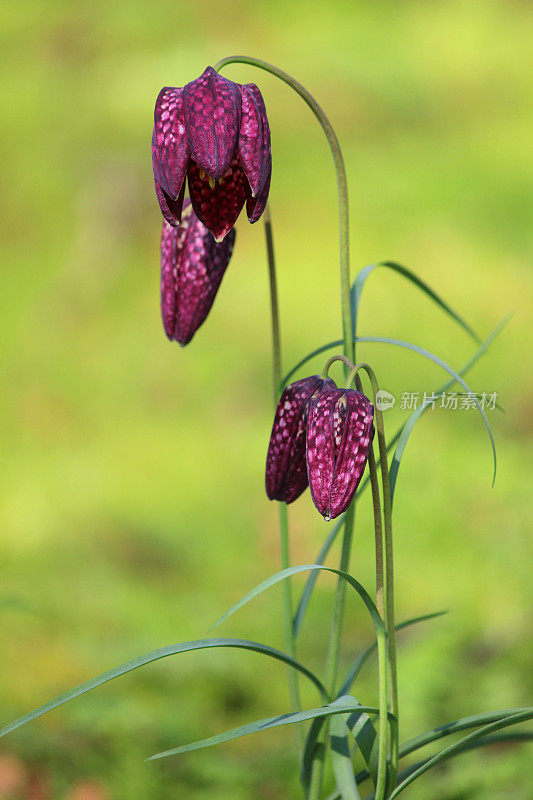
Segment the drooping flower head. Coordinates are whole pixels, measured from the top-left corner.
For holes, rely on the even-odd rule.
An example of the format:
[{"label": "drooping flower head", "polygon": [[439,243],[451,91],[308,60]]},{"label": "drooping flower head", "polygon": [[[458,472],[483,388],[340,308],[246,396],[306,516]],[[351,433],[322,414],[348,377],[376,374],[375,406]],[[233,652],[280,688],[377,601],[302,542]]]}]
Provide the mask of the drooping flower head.
[{"label": "drooping flower head", "polygon": [[306,445],[307,470],[312,499],[319,512],[328,520],[336,517],[348,508],[363,474],[374,433],[373,421],[374,407],[364,394],[354,390],[333,388],[325,390],[318,396],[311,399],[308,411]]},{"label": "drooping flower head", "polygon": [[336,388],[332,379],[323,379],[316,375],[295,382],[287,386],[283,391],[276,410],[266,461],[266,490],[268,498],[291,503],[301,495],[308,485],[307,469],[305,456],[307,411],[311,397],[319,395],[326,388]]},{"label": "drooping flower head", "polygon": [[181,88],[166,87],[161,90],[155,105],[152,155],[156,192],[164,218],[174,227],[180,220],[187,175],[191,201],[195,213],[218,241],[222,241],[232,228],[245,202],[249,221],[256,222],[264,211],[270,187],[271,165],[270,132],[263,97],[255,84],[240,85],[221,76],[209,66],[200,77]]},{"label": "drooping flower head", "polygon": [[208,315],[231,257],[235,239],[235,229],[231,230],[222,243],[217,243],[207,229],[197,217],[187,199],[184,205],[181,222],[175,228],[163,221],[161,244],[161,308],[164,328],[168,339],[177,341],[182,345],[187,344]]}]

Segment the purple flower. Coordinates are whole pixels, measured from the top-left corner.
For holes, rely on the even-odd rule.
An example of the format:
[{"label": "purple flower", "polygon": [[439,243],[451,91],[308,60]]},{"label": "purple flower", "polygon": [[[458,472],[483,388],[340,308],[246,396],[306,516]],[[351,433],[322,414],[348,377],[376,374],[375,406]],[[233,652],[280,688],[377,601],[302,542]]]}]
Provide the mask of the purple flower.
[{"label": "purple flower", "polygon": [[305,454],[305,436],[308,406],[312,397],[317,396],[326,388],[336,388],[332,379],[323,379],[318,376],[313,376],[295,382],[285,388],[278,403],[269,444],[266,465],[266,491],[269,498],[291,503],[299,497],[308,485],[308,481]]},{"label": "purple flower", "polygon": [[218,241],[222,241],[232,228],[245,202],[249,221],[256,222],[264,211],[269,193],[271,170],[270,132],[263,99],[257,86],[253,84],[240,85],[220,76],[212,67],[208,67],[201,76],[182,88],[166,87],[161,90],[155,105],[152,155],[156,192],[164,218],[174,227],[180,220],[187,175],[191,201],[195,213]]},{"label": "purple flower", "polygon": [[164,329],[168,338],[179,342],[182,346],[188,343],[209,313],[231,256],[235,239],[235,230],[231,230],[223,242],[217,243],[209,232],[196,216],[190,203],[186,199],[181,221],[175,228],[163,221],[161,244],[161,306]]},{"label": "purple flower", "polygon": [[312,499],[319,512],[328,520],[336,517],[348,508],[363,474],[374,433],[373,421],[374,407],[365,395],[352,389],[345,390],[334,388],[326,390],[311,400],[308,411],[306,452],[308,477]]}]

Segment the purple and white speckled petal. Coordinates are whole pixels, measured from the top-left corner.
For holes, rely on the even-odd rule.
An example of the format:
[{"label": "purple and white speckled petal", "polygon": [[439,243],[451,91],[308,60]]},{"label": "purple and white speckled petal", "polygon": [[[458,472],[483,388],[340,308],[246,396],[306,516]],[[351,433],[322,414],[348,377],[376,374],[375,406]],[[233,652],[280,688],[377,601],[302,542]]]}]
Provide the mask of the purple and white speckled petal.
[{"label": "purple and white speckled petal", "polygon": [[152,161],[155,180],[170,199],[175,201],[179,197],[184,183],[189,155],[189,149],[183,119],[183,88],[164,87],[159,94],[155,104],[154,119],[154,126],[152,138]]},{"label": "purple and white speckled petal", "polygon": [[330,516],[329,511],[329,494],[335,466],[335,446],[333,428],[333,414],[337,400],[343,390],[335,389],[324,391],[319,397],[312,399],[309,405],[307,429],[306,456],[309,484],[312,498],[315,505],[322,515],[326,517]]},{"label": "purple and white speckled petal", "polygon": [[222,279],[231,257],[235,239],[235,230],[230,231],[223,243],[217,244],[209,232],[196,216],[188,199],[185,203],[181,223],[176,227],[172,227],[164,221],[161,242],[161,308],[164,328],[168,338],[184,345],[188,343],[206,318],[212,306]]},{"label": "purple and white speckled petal", "polygon": [[307,417],[307,407],[312,396],[326,387],[335,385],[329,378],[325,381],[318,376],[313,376],[295,382],[284,389],[277,407],[267,453],[265,482],[267,495],[271,500],[275,499],[289,503],[294,501],[305,489],[308,483],[305,459],[305,436]]},{"label": "purple and white speckled petal", "polygon": [[238,142],[238,154],[249,184],[252,196],[257,197],[265,185],[269,173],[271,161],[271,152],[270,131],[264,103],[261,93],[255,84],[245,84],[240,87],[242,101],[240,126]]},{"label": "purple and white speckled petal", "polygon": [[223,242],[217,243],[207,229],[193,212],[192,220],[180,264],[178,276],[178,291],[177,340],[182,346],[188,343],[209,314],[232,254],[236,234],[234,229],[230,230]]},{"label": "purple and white speckled petal", "polygon": [[236,152],[241,114],[241,95],[237,84],[219,75],[212,67],[208,67],[200,77],[186,85],[183,90],[185,128],[191,156],[198,165],[210,178],[221,179],[228,170]]},{"label": "purple and white speckled petal", "polygon": [[161,309],[164,329],[167,336],[170,340],[174,340],[176,336],[178,290],[178,271],[182,250],[187,234],[190,221],[190,216],[192,209],[190,205],[184,210],[181,224],[174,228],[165,221],[163,222],[161,240]]},{"label": "purple and white speckled petal", "polygon": [[373,423],[373,406],[363,394],[350,389],[346,390],[337,389],[331,392],[326,392],[311,401],[308,414],[307,439],[307,462],[309,483],[313,500],[320,513],[327,519],[333,519],[348,508],[363,474],[374,432]]}]

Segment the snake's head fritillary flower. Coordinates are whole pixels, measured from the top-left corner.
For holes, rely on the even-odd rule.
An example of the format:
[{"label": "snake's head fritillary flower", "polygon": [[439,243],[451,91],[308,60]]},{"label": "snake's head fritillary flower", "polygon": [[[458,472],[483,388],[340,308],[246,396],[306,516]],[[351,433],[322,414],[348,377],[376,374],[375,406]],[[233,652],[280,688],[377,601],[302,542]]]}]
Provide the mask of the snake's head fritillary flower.
[{"label": "snake's head fritillary flower", "polygon": [[186,199],[180,223],[175,228],[163,221],[161,244],[161,306],[164,329],[168,338],[177,341],[182,345],[187,344],[208,315],[231,257],[235,239],[235,230],[230,231],[222,243],[217,243],[207,229],[197,217],[190,203]]},{"label": "snake's head fritillary flower", "polygon": [[308,481],[305,454],[305,436],[308,406],[312,397],[317,396],[326,388],[336,388],[332,379],[323,379],[318,376],[311,376],[288,385],[283,391],[276,410],[266,461],[266,490],[268,498],[290,503],[297,499],[307,487]]},{"label": "snake's head fritillary flower", "polygon": [[173,226],[180,222],[186,176],[193,209],[198,217],[211,232],[218,242],[229,234],[245,202],[250,223],[256,222],[264,211],[270,187],[271,163],[270,131],[263,98],[256,84],[240,85],[219,75],[212,67],[208,67],[200,77],[181,88],[166,87],[161,90],[155,105],[152,154],[156,192],[164,218]]},{"label": "snake's head fritillary flower", "polygon": [[374,407],[365,395],[355,390],[334,388],[326,390],[310,401],[308,412],[306,444],[307,467],[310,490],[314,504],[326,520],[333,519],[348,508],[363,474],[374,433],[373,421]]}]

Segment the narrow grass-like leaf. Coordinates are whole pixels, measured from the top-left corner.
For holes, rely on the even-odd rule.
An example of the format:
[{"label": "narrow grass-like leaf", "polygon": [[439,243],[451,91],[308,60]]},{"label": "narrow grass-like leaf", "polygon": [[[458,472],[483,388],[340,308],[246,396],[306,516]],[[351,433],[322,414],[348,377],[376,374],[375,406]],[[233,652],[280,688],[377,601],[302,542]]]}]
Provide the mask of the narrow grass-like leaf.
[{"label": "narrow grass-like leaf", "polygon": [[[294,619],[295,636],[300,631],[318,574],[314,572],[308,576]],[[468,362],[457,372],[462,378],[473,367],[490,346],[512,315],[508,314],[495,328]],[[327,557],[340,529],[342,516],[328,537],[316,559],[315,563],[323,564]],[[400,461],[407,441],[408,435],[404,441],[402,450],[397,452],[392,460],[390,473],[391,493],[391,499],[393,499]],[[387,452],[390,452],[401,436],[404,426],[400,426],[387,445]],[[456,383],[453,378],[432,393],[438,398]],[[415,421],[428,410],[431,404],[426,403],[413,413],[412,417],[416,414]],[[360,486],[358,492],[358,497],[369,482],[368,476]],[[378,458],[376,466],[381,462]]]},{"label": "narrow grass-like leaf", "polygon": [[[401,461],[408,439],[421,415],[431,406],[431,402],[426,401],[412,413],[404,425],[398,437],[398,443],[390,466],[389,475],[391,494],[391,501],[393,502],[398,473]],[[508,314],[493,330],[480,346],[476,352],[460,371],[458,375],[463,375],[467,373],[487,350],[509,320],[512,315]],[[439,390],[433,394],[437,398],[446,392],[456,381],[453,379],[448,382]]]},{"label": "narrow grass-like leaf", "polygon": [[[357,701],[353,698],[343,698],[343,702],[338,701],[316,708],[299,712],[294,712],[259,720],[202,740],[167,750],[152,756],[147,760],[153,760],[205,748],[254,733],[289,724],[302,722],[318,718],[341,714],[359,709]],[[379,714],[379,709],[365,706],[361,707],[361,711],[370,714]]]},{"label": "narrow grass-like leaf", "polygon": [[365,763],[373,784],[375,788],[377,784],[378,769],[379,743],[377,733],[373,723],[367,714],[362,714],[358,719],[352,716],[348,718],[347,725],[351,730]]},{"label": "narrow grass-like leaf", "polygon": [[[346,722],[346,716],[333,716],[330,722],[329,733],[331,752],[332,765],[337,785],[339,789],[342,800],[360,800],[360,796],[358,792],[353,769],[350,747]],[[359,717],[362,715],[357,712],[353,712]]]},{"label": "narrow grass-like leaf", "polygon": [[[352,733],[361,752],[369,772],[373,776],[374,786],[377,781],[379,744],[375,728],[368,715],[359,709],[352,714],[343,723]],[[309,788],[312,766],[318,748],[323,748],[325,744],[319,739],[322,729],[326,721],[324,718],[314,720],[308,731],[302,762],[301,781],[306,794]],[[349,695],[343,695],[334,702],[344,703],[346,697],[357,701]],[[341,735],[346,735],[344,728]]]},{"label": "narrow grass-like leaf", "polygon": [[386,261],[379,263],[368,265],[359,272],[354,281],[351,292],[352,335],[356,336],[357,318],[360,301],[363,289],[367,279],[376,268],[381,267],[390,269],[401,275],[407,279],[420,289],[444,311],[456,321],[475,341],[480,342],[479,338],[468,323],[426,283],[413,272],[404,266],[394,262]]},{"label": "narrow grass-like leaf", "polygon": [[337,569],[316,564],[308,564],[290,567],[275,574],[256,586],[219,618],[214,624],[211,629],[216,627],[225,621],[234,613],[260,594],[266,590],[294,575],[311,570],[323,571],[338,575],[351,585],[363,601],[371,616],[377,636],[385,634],[383,622],[374,602],[364,588],[357,580],[347,573]]},{"label": "narrow grass-like leaf", "polygon": [[[357,658],[348,671],[339,689],[338,696],[346,695],[350,690],[352,685],[360,671],[370,655],[376,650],[377,644],[373,643]],[[395,630],[399,631],[405,628],[421,622],[437,618],[446,614],[446,611],[440,611],[407,620],[395,626]]]},{"label": "narrow grass-like leaf", "polygon": [[449,746],[439,753],[425,762],[392,791],[388,800],[393,800],[397,797],[412,783],[419,777],[430,769],[457,752],[463,750],[466,745],[489,734],[501,729],[532,719],[533,719],[533,708],[530,708],[520,713],[517,713],[500,720],[484,726],[478,730],[470,734],[459,741]]},{"label": "narrow grass-like leaf", "polygon": [[314,760],[320,756],[319,750],[323,751],[325,746],[323,741],[320,740],[320,735],[325,722],[325,718],[317,718],[311,723],[306,737],[302,760],[301,771],[301,782],[304,789],[304,793],[307,797],[310,781]]},{"label": "narrow grass-like leaf", "polygon": [[[473,750],[488,746],[510,745],[524,743],[533,741],[533,732],[515,732],[517,733],[498,734],[486,735],[482,738],[472,742],[468,742],[447,757],[452,758]],[[399,783],[408,777],[422,766],[426,764],[429,758],[417,762],[407,767],[400,772],[398,777]],[[337,796],[341,800],[340,795]]]},{"label": "narrow grass-like leaf", "polygon": [[[497,734],[489,734],[473,742],[467,743],[448,756],[448,758],[452,758],[465,752],[491,745],[495,746],[502,745],[527,743],[533,741],[533,732],[515,732],[517,733]],[[426,763],[429,759],[416,762],[400,771],[398,778],[401,781],[413,773]],[[356,784],[358,785],[369,779],[369,774],[368,770],[363,770],[355,776]],[[336,791],[328,796],[327,800],[342,800],[341,795]],[[366,800],[372,800],[372,796]]]},{"label": "narrow grass-like leaf", "polygon": [[[316,581],[318,578],[318,572],[314,571],[308,576],[293,619],[293,625],[294,637],[298,636]],[[317,556],[315,563],[322,566],[332,546],[343,526],[344,518],[343,513],[335,523],[324,544]],[[364,488],[360,487],[359,492]]]},{"label": "narrow grass-like leaf", "polygon": [[404,757],[417,750],[439,739],[455,733],[475,727],[500,721],[511,716],[529,711],[528,707],[521,707],[481,713],[462,718],[432,729],[409,740],[400,746],[400,757]]},{"label": "narrow grass-like leaf", "polygon": [[310,679],[320,692],[322,696],[326,696],[326,690],[318,678],[309,670],[293,658],[269,646],[252,641],[230,638],[213,638],[186,642],[161,648],[131,660],[104,673],[88,681],[57,697],[0,729],[0,738],[4,736],[21,726],[35,719],[65,703],[118,677],[148,664],[166,657],[197,650],[222,647],[243,649],[257,652],[283,662],[297,670]]}]

